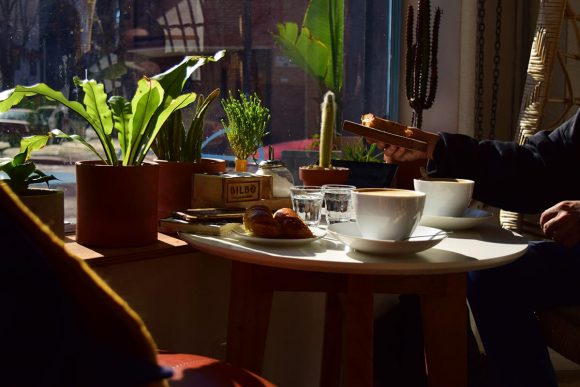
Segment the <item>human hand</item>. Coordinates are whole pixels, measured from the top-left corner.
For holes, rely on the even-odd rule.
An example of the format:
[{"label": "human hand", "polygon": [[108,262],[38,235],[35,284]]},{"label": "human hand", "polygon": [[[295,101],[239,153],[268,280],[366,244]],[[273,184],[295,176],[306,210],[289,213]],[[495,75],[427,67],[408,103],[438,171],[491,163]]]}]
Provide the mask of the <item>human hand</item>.
[{"label": "human hand", "polygon": [[383,148],[384,152],[384,161],[389,163],[396,162],[402,162],[413,161],[421,159],[431,159],[436,145],[440,138],[438,134],[428,132],[413,128],[409,128],[406,130],[410,131],[410,137],[415,137],[419,135],[421,140],[427,143],[427,151],[421,151],[384,143],[385,142],[378,142],[368,138],[367,141],[376,143],[379,149]]},{"label": "human hand", "polygon": [[540,224],[545,235],[551,239],[566,246],[572,246],[580,242],[580,201],[563,201],[542,212],[540,219]]},{"label": "human hand", "polygon": [[384,161],[388,163],[399,162],[413,161],[415,160],[428,158],[428,153],[422,151],[407,149],[403,147],[381,143],[376,146],[379,147],[382,145],[383,149],[384,157]]}]

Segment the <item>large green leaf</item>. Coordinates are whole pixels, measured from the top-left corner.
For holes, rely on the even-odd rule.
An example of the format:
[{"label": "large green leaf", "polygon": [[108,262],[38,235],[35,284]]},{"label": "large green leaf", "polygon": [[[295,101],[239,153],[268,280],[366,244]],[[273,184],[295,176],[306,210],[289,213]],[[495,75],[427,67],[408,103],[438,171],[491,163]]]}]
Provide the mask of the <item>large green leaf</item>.
[{"label": "large green leaf", "polygon": [[[220,60],[225,54],[226,50],[220,50],[212,56],[187,56],[178,64],[168,70],[153,77],[156,80],[160,82],[165,92],[168,99],[172,99],[180,95],[186,82],[194,72],[196,70],[208,62],[214,62]],[[167,100],[166,105],[171,101]]]},{"label": "large green leaf", "polygon": [[275,38],[278,45],[280,45],[284,53],[290,60],[303,69],[319,82],[320,84],[324,84],[328,67],[329,55],[329,49],[320,41],[313,37],[308,28],[302,28],[300,34],[297,33],[297,25],[294,23],[277,24],[278,34]]},{"label": "large green leaf", "polygon": [[117,165],[117,158],[111,136],[113,125],[112,113],[107,103],[107,95],[104,91],[104,85],[93,80],[81,80],[76,76],[73,81],[78,85],[82,87],[84,94],[83,102],[86,108],[86,111],[89,117],[88,121],[95,131],[101,143],[106,155],[107,159],[111,165]]},{"label": "large green leaf", "polygon": [[[294,23],[278,24],[278,34],[273,37],[281,47],[285,55],[318,80],[319,84],[333,91],[338,96],[342,88],[343,78],[343,46],[344,24],[344,0],[310,0],[307,8],[302,26],[300,37],[296,37],[297,29]],[[317,49],[313,49],[305,41],[312,40],[328,49],[328,54],[323,57],[316,55],[306,55],[307,52],[318,54]],[[320,70],[320,61],[325,61],[325,71]],[[299,43],[303,47],[298,47]]]},{"label": "large green leaf", "polygon": [[138,83],[137,90],[131,102],[131,105],[133,114],[129,121],[128,130],[126,134],[128,144],[127,155],[123,160],[123,165],[132,165],[141,156],[142,146],[142,139],[146,131],[151,132],[148,129],[151,120],[162,103],[164,96],[164,90],[159,82],[150,78],[143,78]]},{"label": "large green leaf", "polygon": [[57,101],[70,108],[88,121],[90,118],[82,104],[75,101],[70,101],[64,97],[62,93],[51,88],[43,83],[30,86],[17,86],[13,89],[6,90],[0,93],[0,112],[4,112],[16,105],[25,97],[40,95],[47,97],[50,99]]},{"label": "large green leaf", "polygon": [[314,36],[330,49],[331,55],[327,77],[325,81],[327,87],[335,91],[339,90],[342,86],[343,50],[344,20],[344,0],[311,0],[305,13],[304,26],[308,28]]},{"label": "large green leaf", "polygon": [[129,127],[129,123],[132,116],[131,103],[126,98],[119,96],[114,96],[109,99],[109,103],[112,113],[114,127],[118,134],[119,147],[121,148],[122,159],[124,159],[128,149],[129,145],[127,137],[127,133],[130,131]]}]

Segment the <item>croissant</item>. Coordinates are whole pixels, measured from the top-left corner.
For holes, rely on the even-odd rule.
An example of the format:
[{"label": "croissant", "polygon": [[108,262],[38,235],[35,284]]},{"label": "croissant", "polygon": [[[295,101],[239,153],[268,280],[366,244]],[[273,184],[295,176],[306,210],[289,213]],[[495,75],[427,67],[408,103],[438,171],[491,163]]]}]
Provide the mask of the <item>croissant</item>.
[{"label": "croissant", "polygon": [[246,229],[248,231],[257,237],[268,238],[278,238],[282,237],[282,225],[273,218],[271,209],[265,205],[256,205],[248,208],[245,212],[243,218],[243,222]]},{"label": "croissant", "polygon": [[310,238],[314,236],[311,231],[308,227],[297,214],[295,211],[289,208],[281,208],[274,213],[274,219],[281,225],[284,238],[295,239]]},{"label": "croissant", "polygon": [[286,238],[291,239],[312,238],[313,234],[306,224],[300,218],[295,211],[289,208],[280,208],[273,216],[271,209],[265,205],[257,205],[249,207],[245,212],[243,219],[245,229],[257,237],[268,238]]}]

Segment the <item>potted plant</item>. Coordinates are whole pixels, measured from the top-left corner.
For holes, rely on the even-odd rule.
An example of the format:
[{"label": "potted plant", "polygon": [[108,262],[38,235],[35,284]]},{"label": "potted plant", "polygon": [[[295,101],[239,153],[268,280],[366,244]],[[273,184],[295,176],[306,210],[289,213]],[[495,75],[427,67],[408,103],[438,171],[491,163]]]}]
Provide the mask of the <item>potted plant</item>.
[{"label": "potted plant", "polygon": [[[55,176],[46,174],[37,168],[35,164],[29,159],[32,151],[40,149],[46,145],[47,140],[47,136],[32,136],[23,138],[20,143],[20,151],[13,157],[9,157],[0,158],[0,170],[6,174],[8,178],[2,179],[28,208],[58,236],[64,239],[64,195],[62,191],[54,189],[50,189],[49,182],[57,179]],[[31,184],[47,183],[47,188],[30,188]]]},{"label": "potted plant", "polygon": [[226,172],[226,160],[207,158],[202,158],[203,127],[205,114],[211,103],[219,96],[220,89],[215,89],[206,98],[202,95],[198,96],[195,111],[188,130],[186,130],[180,109],[173,113],[162,127],[152,145],[152,149],[157,157],[154,161],[159,164],[158,217],[160,219],[171,216],[172,211],[189,208],[191,203],[192,185],[192,176],[196,173],[213,173]]},{"label": "potted plant", "polygon": [[[184,84],[194,71],[207,62],[206,57],[187,56],[178,64],[166,71],[151,78],[144,77],[138,82],[136,91],[131,101],[121,96],[109,96],[105,93],[103,84],[90,80],[81,80],[76,76],[73,81],[84,93],[83,104],[66,99],[62,93],[54,90],[45,84],[29,86],[18,86],[0,93],[0,111],[5,111],[17,104],[25,97],[41,95],[61,103],[77,113],[91,125],[97,134],[103,154],[78,135],[67,135],[59,130],[53,130],[50,135],[80,141],[97,155],[98,159],[76,163],[77,190],[77,241],[82,244],[99,247],[124,247],[145,245],[157,242],[157,220],[158,164],[144,161],[159,130],[172,113],[187,106],[196,100],[197,95],[193,92],[182,94]],[[118,139],[118,152],[113,140],[115,133]],[[224,51],[219,51],[213,58],[223,57]]]},{"label": "potted plant", "polygon": [[270,118],[269,109],[262,105],[260,100],[256,93],[248,97],[239,91],[239,98],[235,98],[230,91],[229,97],[221,101],[227,120],[227,124],[222,119],[222,125],[224,126],[227,138],[235,158],[235,170],[239,172],[243,172],[247,170],[247,159],[256,153],[257,149],[261,147],[263,143],[263,138],[266,134],[266,128]]},{"label": "potted plant", "polygon": [[319,161],[317,165],[313,165],[303,166],[299,168],[299,177],[304,185],[319,186],[326,184],[345,184],[349,176],[349,169],[344,167],[335,167],[331,165],[331,154],[333,142],[336,114],[336,105],[333,92],[329,91],[325,94],[321,108],[322,112],[319,146]]},{"label": "potted plant", "polygon": [[342,147],[342,155],[341,159],[333,159],[332,164],[336,166],[349,168],[350,172],[347,184],[362,188],[387,188],[391,186],[398,167],[397,164],[387,163],[383,161],[382,151],[378,150],[375,142],[369,145],[365,144],[363,138],[357,137],[355,142],[343,142]]}]

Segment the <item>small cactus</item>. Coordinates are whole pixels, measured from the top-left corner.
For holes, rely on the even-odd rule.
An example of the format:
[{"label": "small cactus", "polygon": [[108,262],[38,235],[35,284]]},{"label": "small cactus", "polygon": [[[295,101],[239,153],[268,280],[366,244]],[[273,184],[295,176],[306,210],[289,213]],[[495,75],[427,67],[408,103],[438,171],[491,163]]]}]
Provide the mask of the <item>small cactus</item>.
[{"label": "small cactus", "polygon": [[406,93],[409,104],[413,111],[412,126],[421,128],[423,110],[431,108],[434,101],[437,89],[437,60],[439,29],[442,11],[437,6],[433,23],[433,27],[431,31],[431,7],[430,0],[418,0],[417,11],[417,17],[415,31],[413,31],[414,19],[414,9],[412,5],[408,6],[406,37],[407,50],[406,57]]},{"label": "small cactus", "polygon": [[320,136],[319,155],[319,167],[330,168],[331,164],[331,153],[333,144],[333,140],[336,117],[336,105],[335,96],[332,91],[328,91],[324,96],[321,106],[321,111],[322,115],[321,120]]}]

